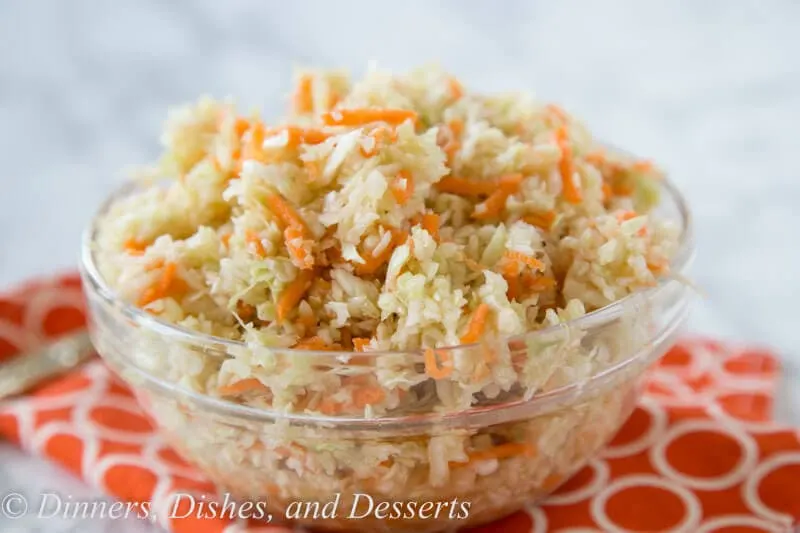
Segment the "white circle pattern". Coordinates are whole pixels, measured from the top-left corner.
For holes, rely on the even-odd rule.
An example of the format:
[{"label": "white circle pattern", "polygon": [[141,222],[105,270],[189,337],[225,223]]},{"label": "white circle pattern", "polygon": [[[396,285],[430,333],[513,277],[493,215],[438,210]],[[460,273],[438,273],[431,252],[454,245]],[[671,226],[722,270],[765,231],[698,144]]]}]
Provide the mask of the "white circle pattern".
[{"label": "white circle pattern", "polygon": [[608,533],[630,533],[626,530],[614,523],[607,514],[605,508],[608,501],[615,494],[625,489],[644,486],[664,489],[678,496],[684,504],[685,513],[683,520],[674,526],[674,531],[688,533],[694,531],[699,523],[702,516],[702,510],[700,502],[695,494],[684,487],[669,480],[650,475],[632,475],[620,478],[610,484],[591,501],[591,509],[593,517],[599,526]]},{"label": "white circle pattern", "polygon": [[742,489],[745,502],[756,514],[771,520],[790,526],[794,520],[792,516],[786,514],[775,510],[771,508],[763,502],[759,494],[759,486],[765,477],[779,468],[788,465],[800,465],[800,453],[781,453],[768,458],[756,467],[746,481]]},{"label": "white circle pattern", "polygon": [[[649,456],[653,464],[661,474],[677,482],[692,488],[702,490],[720,490],[728,488],[742,481],[748,474],[756,463],[758,458],[758,447],[751,437],[731,427],[726,427],[713,421],[703,420],[690,420],[673,425],[660,440],[650,448]],[[694,432],[711,432],[727,436],[736,441],[741,451],[741,457],[732,471],[715,478],[706,478],[691,476],[680,471],[671,465],[667,457],[667,448],[681,437]]]}]

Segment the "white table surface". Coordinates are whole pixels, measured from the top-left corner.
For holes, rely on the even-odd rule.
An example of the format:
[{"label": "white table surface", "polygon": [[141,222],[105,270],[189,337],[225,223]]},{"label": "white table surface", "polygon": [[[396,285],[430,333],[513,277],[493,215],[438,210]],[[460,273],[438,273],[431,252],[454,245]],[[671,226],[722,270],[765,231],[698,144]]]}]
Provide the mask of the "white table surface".
[{"label": "white table surface", "polygon": [[[0,286],[75,265],[80,232],[97,203],[123,178],[123,167],[147,162],[157,156],[159,127],[168,107],[206,92],[219,97],[234,95],[244,104],[260,106],[266,114],[278,114],[285,100],[292,62],[363,69],[369,59],[398,70],[435,59],[460,76],[466,85],[487,90],[531,87],[543,98],[556,100],[583,117],[599,136],[662,163],[686,193],[696,216],[698,256],[692,275],[708,296],[696,306],[689,326],[693,331],[773,346],[792,368],[800,365],[800,329],[794,304],[799,298],[800,182],[796,160],[800,111],[799,4],[790,0],[757,2],[641,2],[630,0],[606,2],[458,1],[431,2],[337,1],[252,2],[203,0],[198,2],[7,0],[0,4],[0,180]],[[33,494],[49,489],[75,495],[86,487],[50,465],[24,456],[8,445],[0,445],[0,495],[12,490]],[[1,531],[146,531],[146,524],[39,520],[30,517],[14,522],[0,520]],[[800,394],[795,375],[787,377],[779,408],[781,419],[800,421]]]}]

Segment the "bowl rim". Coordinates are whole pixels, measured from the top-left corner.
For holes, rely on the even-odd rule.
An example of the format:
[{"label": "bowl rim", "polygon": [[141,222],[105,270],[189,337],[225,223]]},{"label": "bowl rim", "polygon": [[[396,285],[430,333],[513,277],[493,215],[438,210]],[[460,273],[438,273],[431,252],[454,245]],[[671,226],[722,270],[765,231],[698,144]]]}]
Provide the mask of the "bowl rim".
[{"label": "bowl rim", "polygon": [[[279,421],[302,425],[361,431],[393,429],[399,434],[434,427],[438,430],[450,427],[465,428],[468,421],[471,426],[479,427],[532,417],[538,413],[549,412],[561,405],[572,405],[605,383],[613,383],[614,378],[631,365],[644,359],[648,363],[664,353],[661,349],[682,324],[688,313],[689,302],[682,297],[675,317],[640,348],[623,359],[581,380],[572,382],[532,397],[495,405],[471,408],[452,413],[428,413],[370,418],[329,416],[300,413],[289,413],[241,404],[192,390],[153,374],[129,361],[123,361],[127,372],[133,372],[138,378],[171,397],[184,397],[214,414],[248,421],[267,422]],[[141,187],[130,180],[118,188],[103,202],[83,234],[80,268],[84,291],[90,291],[101,299],[102,303],[121,313],[122,319],[155,333],[169,337],[172,342],[184,342],[216,349],[253,349],[246,343],[199,332],[164,321],[117,296],[100,274],[93,252],[94,237],[98,220],[115,200]],[[561,324],[516,335],[495,338],[492,342],[511,343],[561,334],[574,328],[586,329],[601,326],[622,317],[632,307],[656,297],[678,281],[673,277],[662,277],[655,286],[636,291],[613,303]],[[685,200],[678,188],[665,176],[659,183],[675,204],[682,227],[677,250],[670,264],[672,272],[680,272],[688,267],[694,256],[693,218]],[[420,356],[424,350],[359,352],[306,350],[289,348],[266,348],[277,353],[300,356],[322,356],[330,358],[397,356]],[[438,353],[480,347],[482,342],[437,348]]]}]

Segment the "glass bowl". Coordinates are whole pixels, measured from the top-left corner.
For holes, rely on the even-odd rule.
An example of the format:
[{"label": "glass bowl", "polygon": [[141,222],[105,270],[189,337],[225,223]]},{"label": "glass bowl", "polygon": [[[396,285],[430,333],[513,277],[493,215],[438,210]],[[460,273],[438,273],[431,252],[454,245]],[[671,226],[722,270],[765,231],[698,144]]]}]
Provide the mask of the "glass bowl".
[{"label": "glass bowl", "polygon": [[[638,402],[644,371],[671,346],[687,315],[690,289],[675,276],[570,322],[514,337],[443,349],[433,353],[363,352],[355,353],[250,347],[242,343],[206,335],[162,321],[119,298],[100,275],[93,245],[96,227],[93,223],[84,236],[81,270],[89,309],[91,336],[100,355],[133,390],[139,402],[178,453],[202,470],[219,489],[239,501],[262,502],[277,519],[284,518],[293,501],[328,503],[326,516],[310,515],[297,521],[318,528],[359,531],[432,531],[488,523],[547,496],[584,465],[612,438]],[[327,394],[333,396],[342,384],[363,375],[399,372],[418,383],[408,393],[417,395],[417,409],[376,413],[366,409],[323,416],[298,408],[280,410],[235,402],[202,389],[191,376],[213,374],[227,358],[249,359],[271,386],[270,395],[282,394],[281,372],[301,368],[323,376]],[[657,215],[674,221],[680,227],[680,245],[670,270],[680,274],[691,260],[693,245],[690,214],[680,194],[668,180],[663,180]],[[492,390],[475,391],[463,408],[445,408],[441,398],[463,391],[464,361],[508,361],[512,370],[496,378],[505,385]],[[435,380],[426,374],[426,357],[435,357],[437,365],[451,365],[452,373]],[[130,185],[109,198],[101,213],[116,199],[132,192]]]}]

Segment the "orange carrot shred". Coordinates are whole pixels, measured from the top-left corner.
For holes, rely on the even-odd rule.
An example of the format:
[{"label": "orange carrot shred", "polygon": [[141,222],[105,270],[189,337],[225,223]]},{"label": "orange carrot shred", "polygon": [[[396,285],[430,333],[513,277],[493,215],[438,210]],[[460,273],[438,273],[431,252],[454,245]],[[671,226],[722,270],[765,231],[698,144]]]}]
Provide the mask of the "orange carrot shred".
[{"label": "orange carrot shred", "polygon": [[363,352],[365,348],[369,345],[371,339],[359,337],[353,337],[352,341],[355,351],[359,352]]},{"label": "orange carrot shred", "polygon": [[[295,226],[287,226],[284,232],[284,236],[287,248],[291,257],[293,264],[299,268],[304,269],[311,269],[314,265],[314,257],[303,246],[304,233],[302,228]],[[295,243],[298,239],[302,242],[299,245]]]},{"label": "orange carrot shred", "polygon": [[334,351],[340,349],[341,346],[334,344],[327,344],[324,340],[317,336],[313,336],[299,341],[292,347],[296,349],[322,351]]},{"label": "orange carrot shred", "polygon": [[148,243],[142,240],[134,238],[129,238],[124,242],[123,247],[129,254],[134,255],[142,255],[147,248],[148,247]]},{"label": "orange carrot shred", "polygon": [[187,288],[185,281],[176,276],[177,265],[171,261],[164,264],[160,278],[143,292],[137,303],[141,308],[157,300],[170,296],[177,297],[184,293]]},{"label": "orange carrot shred", "polygon": [[313,110],[313,101],[312,97],[313,79],[311,75],[306,74],[301,76],[298,82],[298,86],[293,98],[293,106],[296,113],[301,114],[311,113]]},{"label": "orange carrot shred", "polygon": [[266,258],[267,254],[260,237],[256,231],[252,230],[247,230],[246,232],[245,239],[247,243],[252,245],[254,249],[257,256],[261,258]]},{"label": "orange carrot shred", "polygon": [[319,411],[326,415],[334,415],[340,413],[342,409],[342,405],[339,403],[331,399],[326,397],[319,403],[318,408]]},{"label": "orange carrot shred", "polygon": [[226,248],[229,247],[229,243],[232,236],[232,232],[228,232],[221,235],[220,239],[223,244]]},{"label": "orange carrot shred", "polygon": [[303,233],[307,235],[308,231],[305,222],[296,210],[281,196],[275,193],[270,193],[265,196],[265,201],[270,210],[278,217],[285,226],[294,226],[302,229]]},{"label": "orange carrot shred", "polygon": [[413,194],[414,190],[414,184],[412,174],[406,170],[401,170],[395,179],[390,182],[390,190],[398,204],[403,205],[408,201]]},{"label": "orange carrot shred", "polygon": [[510,442],[504,444],[498,445],[488,449],[476,451],[468,452],[468,456],[471,462],[483,461],[491,459],[504,459],[521,455],[532,457],[536,455],[536,449],[532,444],[526,443],[518,443]]},{"label": "orange carrot shred", "polygon": [[468,344],[478,342],[486,329],[486,323],[490,309],[487,303],[481,303],[475,310],[469,322],[466,333],[461,338],[461,343]]},{"label": "orange carrot shred", "polygon": [[252,305],[239,300],[236,304],[236,313],[242,321],[246,323],[253,322],[257,317],[257,309]]},{"label": "orange carrot shred", "polygon": [[400,245],[407,239],[407,235],[397,230],[393,230],[392,240],[390,245],[385,247],[377,256],[374,256],[371,251],[365,252],[361,254],[365,261],[364,263],[356,264],[354,266],[356,273],[360,275],[369,275],[374,273],[384,264],[388,261],[392,254],[395,247]]},{"label": "orange carrot shred", "polygon": [[303,128],[295,126],[285,126],[268,132],[269,136],[284,134],[287,136],[287,146],[294,148],[302,144],[316,145],[322,143],[332,135],[319,129],[309,128]]},{"label": "orange carrot shred", "polygon": [[452,176],[446,176],[434,185],[437,191],[465,196],[487,196],[493,193],[497,188],[497,182],[490,180],[473,180]]},{"label": "orange carrot shred", "polygon": [[458,100],[464,95],[464,91],[463,87],[460,82],[456,79],[451,76],[448,80],[448,87],[451,94],[454,100]]},{"label": "orange carrot shred", "polygon": [[241,138],[244,134],[250,127],[250,123],[247,119],[240,117],[236,117],[234,124],[234,130],[237,138]]},{"label": "orange carrot shred", "polygon": [[555,211],[549,211],[542,213],[535,213],[526,215],[522,217],[523,221],[529,224],[546,230],[551,228],[554,221],[555,221],[556,215]]},{"label": "orange carrot shred", "polygon": [[463,132],[464,124],[463,120],[456,118],[448,122],[448,127],[452,133],[453,137],[459,138]]},{"label": "orange carrot shred", "polygon": [[300,301],[310,286],[314,278],[314,270],[301,270],[293,281],[288,284],[279,297],[277,303],[277,317],[279,322],[283,322]]},{"label": "orange carrot shred", "polygon": [[434,379],[443,379],[451,375],[453,371],[453,364],[452,355],[448,352],[440,352],[438,355],[441,360],[441,364],[437,360],[437,352],[429,347],[424,353],[426,375]]},{"label": "orange carrot shred", "polygon": [[582,198],[581,191],[575,186],[574,179],[575,170],[572,155],[572,149],[570,144],[566,127],[562,126],[557,130],[556,137],[558,145],[561,151],[561,156],[559,164],[559,170],[561,175],[564,198],[570,203],[577,204],[581,202]]},{"label": "orange carrot shred", "polygon": [[543,270],[545,269],[545,265],[539,260],[529,255],[519,252],[520,251],[507,250],[504,254],[505,258],[514,261],[519,261],[534,269]]},{"label": "orange carrot shred", "polygon": [[339,109],[322,114],[322,119],[324,124],[334,126],[359,126],[376,122],[385,122],[393,125],[397,125],[401,124],[407,120],[411,120],[416,123],[417,119],[417,115],[414,111],[402,109],[382,108],[359,108],[355,109]]},{"label": "orange carrot shred", "polygon": [[584,158],[586,161],[595,166],[603,165],[606,161],[605,154],[601,151],[596,151],[586,154]]},{"label": "orange carrot shred", "polygon": [[267,391],[270,389],[267,387],[256,378],[246,378],[227,385],[221,386],[217,389],[220,394],[227,395],[231,395],[253,391]]},{"label": "orange carrot shred", "polygon": [[533,292],[540,292],[555,287],[556,283],[555,278],[544,276],[538,276],[530,272],[526,272],[522,277],[522,283],[525,288],[526,289]]},{"label": "orange carrot shred", "polygon": [[481,220],[489,219],[500,215],[505,207],[508,197],[515,193],[518,189],[522,179],[522,174],[514,174],[500,178],[497,189],[481,204],[477,205],[471,217]]},{"label": "orange carrot shred", "polygon": [[439,242],[440,238],[439,231],[440,224],[439,215],[434,213],[426,213],[422,215],[421,222],[422,227],[427,231],[436,242]]},{"label": "orange carrot shred", "polygon": [[374,405],[379,403],[384,399],[385,395],[384,391],[379,386],[368,386],[366,387],[360,388],[353,391],[353,405],[357,408],[362,409],[369,405]]}]

